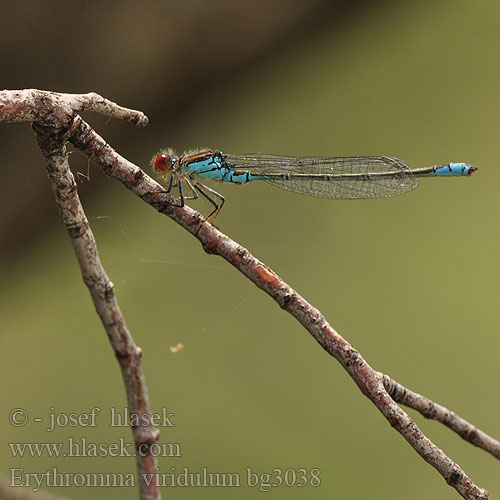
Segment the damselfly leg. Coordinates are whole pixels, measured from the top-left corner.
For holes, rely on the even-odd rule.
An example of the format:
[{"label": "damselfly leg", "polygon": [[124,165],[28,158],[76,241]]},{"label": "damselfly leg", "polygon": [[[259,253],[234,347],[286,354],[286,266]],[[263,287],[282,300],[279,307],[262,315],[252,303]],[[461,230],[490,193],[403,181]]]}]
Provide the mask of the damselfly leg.
[{"label": "damselfly leg", "polygon": [[170,174],[169,184],[167,190],[166,189],[165,193],[170,193],[173,187],[174,178],[173,173],[171,176]]},{"label": "damselfly leg", "polygon": [[[209,221],[213,216],[212,224],[214,223],[224,204],[225,198],[219,193],[212,189],[207,186],[200,183],[195,183],[193,184],[197,191],[209,201],[214,207],[214,209],[205,220],[202,225]],[[220,205],[208,194],[204,190],[208,191],[212,195],[220,200]]]},{"label": "damselfly leg", "polygon": [[[185,200],[194,200],[200,198],[189,179],[185,177],[179,178],[179,180],[175,183],[174,175],[172,174],[169,179],[169,182],[166,190],[162,191],[156,191],[152,194],[171,194],[175,184],[179,190],[179,195],[180,205],[173,205],[181,208],[185,206]],[[183,185],[184,180],[193,194],[189,196],[184,195]]]},{"label": "damselfly leg", "polygon": [[[185,200],[194,200],[198,198],[198,195],[192,184],[189,180],[189,179],[185,177],[181,177],[178,182],[179,196],[181,203],[180,207],[184,207],[185,203]],[[194,195],[188,196],[184,196],[183,187],[183,181],[185,181],[188,186],[191,190],[193,194]]]}]

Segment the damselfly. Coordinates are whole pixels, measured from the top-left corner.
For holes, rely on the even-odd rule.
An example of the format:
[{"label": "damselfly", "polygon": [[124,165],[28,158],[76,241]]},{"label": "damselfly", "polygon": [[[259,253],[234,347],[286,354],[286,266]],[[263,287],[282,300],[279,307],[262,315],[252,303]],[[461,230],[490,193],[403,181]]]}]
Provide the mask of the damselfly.
[{"label": "damselfly", "polygon": [[[225,200],[223,196],[209,187],[199,182],[200,178],[243,184],[257,180],[264,180],[288,190],[324,198],[345,199],[361,199],[393,196],[405,193],[418,187],[420,177],[435,176],[460,176],[471,175],[477,168],[464,163],[456,163],[412,169],[400,159],[386,156],[318,157],[292,157],[257,153],[245,154],[225,154],[219,151],[191,151],[179,156],[169,149],[155,155],[151,163],[154,171],[169,182],[165,192],[170,193],[175,186],[179,191],[180,205],[184,206],[185,200],[197,199],[200,194],[210,202],[214,208],[205,221],[214,221],[221,210]],[[184,184],[192,193],[188,196],[184,195]]]}]

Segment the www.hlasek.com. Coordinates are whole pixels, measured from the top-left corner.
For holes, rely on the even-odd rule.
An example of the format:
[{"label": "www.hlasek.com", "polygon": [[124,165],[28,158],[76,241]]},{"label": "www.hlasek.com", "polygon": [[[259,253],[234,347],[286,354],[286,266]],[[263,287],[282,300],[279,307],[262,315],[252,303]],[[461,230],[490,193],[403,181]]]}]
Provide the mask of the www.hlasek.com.
[{"label": "www.hlasek.com", "polygon": [[9,443],[10,452],[13,457],[108,457],[124,457],[145,456],[168,457],[180,457],[182,456],[180,443],[144,443],[140,445],[136,449],[134,444],[125,440],[124,438],[120,438],[115,442],[93,442],[85,437],[77,438],[69,437],[63,442],[25,442]]},{"label": "www.hlasek.com", "polygon": [[[255,473],[250,466],[245,469],[245,473],[229,473],[211,472],[205,467],[196,472],[192,472],[186,467],[179,471],[172,467],[170,472],[159,472],[155,474],[141,474],[143,481],[148,485],[154,482],[161,487],[238,487],[245,485],[266,492],[277,487],[317,487],[321,485],[320,469],[316,468],[309,469],[301,468],[296,469],[290,468],[285,469],[277,468],[273,469],[271,473]],[[10,487],[29,487],[36,493],[42,486],[49,487],[136,487],[136,476],[131,473],[60,473],[55,467],[43,473],[27,473],[21,468],[10,469]]]}]

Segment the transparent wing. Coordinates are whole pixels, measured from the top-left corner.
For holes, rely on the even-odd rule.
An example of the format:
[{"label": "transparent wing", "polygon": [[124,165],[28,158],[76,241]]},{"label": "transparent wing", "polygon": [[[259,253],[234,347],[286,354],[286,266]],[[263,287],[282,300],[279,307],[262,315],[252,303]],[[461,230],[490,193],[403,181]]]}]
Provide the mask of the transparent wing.
[{"label": "transparent wing", "polygon": [[229,154],[225,156],[231,167],[237,170],[249,171],[251,174],[263,176],[264,180],[288,190],[324,198],[351,199],[385,197],[402,194],[416,188],[418,184],[418,178],[413,175],[411,170],[403,161],[393,157],[379,156],[323,157],[292,157],[256,153],[248,154]]}]

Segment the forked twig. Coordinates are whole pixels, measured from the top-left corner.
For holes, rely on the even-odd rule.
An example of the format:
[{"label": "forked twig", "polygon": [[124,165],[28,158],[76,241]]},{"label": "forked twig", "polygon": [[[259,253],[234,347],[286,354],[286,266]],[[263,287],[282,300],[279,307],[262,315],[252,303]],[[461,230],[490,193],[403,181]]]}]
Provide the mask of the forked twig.
[{"label": "forked twig", "polygon": [[[70,129],[75,116],[73,110],[90,109],[105,112],[109,109],[111,115],[127,119],[140,125],[147,125],[147,118],[141,113],[119,107],[95,94],[82,95],[73,100],[73,96],[34,90],[0,92],[0,121],[31,121],[45,159],[49,177],[60,213],[73,245],[81,270],[83,279],[90,291],[97,312],[100,317],[120,365],[125,384],[130,414],[141,423],[149,422],[150,408],[148,393],[140,363],[142,352],[135,344],[118,305],[114,291],[114,286],[108,277],[100,261],[95,240],[79,198],[74,177],[69,166],[66,148],[65,129]],[[156,455],[150,453],[151,445],[158,441],[159,432],[154,426],[131,423],[136,450],[140,498],[144,500],[162,499],[156,483],[157,465]]]},{"label": "forked twig", "polygon": [[[178,207],[172,195],[161,193],[162,188],[141,169],[119,155],[74,112],[82,102],[76,95],[74,103],[68,95],[62,99],[58,93],[53,106],[61,102],[70,112],[47,118],[47,123],[26,111],[22,113],[24,119],[11,121],[37,121],[35,128],[47,165],[56,196],[64,219],[79,259],[88,254],[98,255],[88,223],[79,204],[76,188],[70,176],[64,144],[66,140],[89,156],[109,175],[117,179],[157,210],[167,215],[197,238],[207,253],[220,255],[267,293],[285,310],[295,317],[326,351],[339,361],[365,395],[370,399],[389,422],[408,442],[424,460],[433,466],[451,486],[467,499],[487,499],[489,493],[475,485],[461,468],[425,436],[409,416],[398,406],[398,402],[417,409],[425,416],[439,420],[470,442],[484,449],[500,459],[500,443],[458,416],[426,398],[410,391],[388,377],[369,366],[357,350],[335,331],[320,312],[290,287],[268,267],[231,239],[209,224],[203,224],[203,216],[188,207]],[[82,266],[85,281],[89,285],[95,303],[113,345],[121,345],[127,354],[127,361],[133,358],[138,365],[138,353],[134,354],[135,344],[131,343],[108,280],[103,271],[97,275],[85,272]],[[106,114],[125,117],[138,124],[145,124],[130,111],[122,109],[92,93],[92,102],[103,102],[107,104],[93,107]],[[0,92],[0,121],[9,121],[2,118],[2,101],[10,97]],[[22,94],[18,94],[17,106],[23,107]],[[127,382],[127,392],[138,389]],[[150,430],[149,437],[153,440],[158,437]],[[116,313],[121,320],[116,323]],[[129,395],[129,405],[134,398]]]}]

